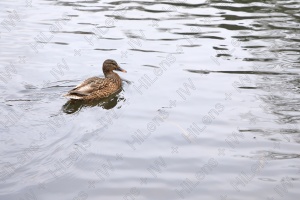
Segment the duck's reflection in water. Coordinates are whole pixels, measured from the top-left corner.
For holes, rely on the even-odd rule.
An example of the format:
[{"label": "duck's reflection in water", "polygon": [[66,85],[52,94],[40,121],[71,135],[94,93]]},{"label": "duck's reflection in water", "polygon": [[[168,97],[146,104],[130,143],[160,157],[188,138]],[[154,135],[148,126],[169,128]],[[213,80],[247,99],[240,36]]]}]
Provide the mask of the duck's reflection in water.
[{"label": "duck's reflection in water", "polygon": [[86,101],[80,100],[73,100],[73,99],[66,102],[62,107],[63,112],[67,114],[72,114],[80,111],[82,108],[89,107],[99,106],[103,108],[104,109],[111,109],[115,107],[120,101],[125,101],[125,99],[118,91],[118,93],[103,99],[93,100]]}]

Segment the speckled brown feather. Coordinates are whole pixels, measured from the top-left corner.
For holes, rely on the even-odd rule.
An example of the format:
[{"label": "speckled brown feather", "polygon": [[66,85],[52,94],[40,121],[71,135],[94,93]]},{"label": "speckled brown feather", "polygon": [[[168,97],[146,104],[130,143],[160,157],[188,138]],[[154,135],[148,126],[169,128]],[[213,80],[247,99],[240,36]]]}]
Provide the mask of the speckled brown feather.
[{"label": "speckled brown feather", "polygon": [[109,69],[106,72],[103,66],[104,75],[105,73],[105,78],[93,77],[86,80],[67,93],[65,96],[71,99],[80,99],[84,100],[99,99],[107,97],[116,92],[121,88],[122,84],[122,82],[118,74],[117,74],[113,72],[113,68],[109,67],[106,66],[106,70]]}]

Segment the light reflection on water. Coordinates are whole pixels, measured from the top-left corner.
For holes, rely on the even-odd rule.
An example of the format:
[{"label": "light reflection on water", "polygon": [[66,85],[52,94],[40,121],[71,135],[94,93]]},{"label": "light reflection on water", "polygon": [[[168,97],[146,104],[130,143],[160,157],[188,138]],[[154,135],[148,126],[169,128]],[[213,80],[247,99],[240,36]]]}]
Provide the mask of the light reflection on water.
[{"label": "light reflection on water", "polygon": [[[297,199],[299,183],[299,87],[299,2],[295,1],[208,1],[204,2],[176,1],[41,1],[13,1],[1,2],[0,21],[1,25],[0,36],[1,51],[0,68],[0,89],[2,93],[0,100],[1,160],[0,164],[1,172],[0,193],[1,199],[118,199],[251,199],[255,198],[274,199]],[[124,81],[123,91],[107,99],[91,103],[69,102],[61,96],[79,82],[91,76],[102,75],[101,64],[107,58],[115,59],[129,73],[120,75]]]}]

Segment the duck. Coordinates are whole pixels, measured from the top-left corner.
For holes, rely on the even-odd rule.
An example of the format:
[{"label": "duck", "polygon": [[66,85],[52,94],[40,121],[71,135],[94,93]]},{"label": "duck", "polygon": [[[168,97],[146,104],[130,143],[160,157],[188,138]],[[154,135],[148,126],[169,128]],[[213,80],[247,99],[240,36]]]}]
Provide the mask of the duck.
[{"label": "duck", "polygon": [[72,100],[87,100],[100,99],[105,98],[119,91],[122,86],[122,81],[119,75],[113,71],[120,71],[126,73],[127,73],[127,71],[121,68],[115,60],[111,59],[108,59],[103,62],[102,70],[105,77],[105,78],[96,77],[92,77],[87,79],[64,95],[66,97]]}]

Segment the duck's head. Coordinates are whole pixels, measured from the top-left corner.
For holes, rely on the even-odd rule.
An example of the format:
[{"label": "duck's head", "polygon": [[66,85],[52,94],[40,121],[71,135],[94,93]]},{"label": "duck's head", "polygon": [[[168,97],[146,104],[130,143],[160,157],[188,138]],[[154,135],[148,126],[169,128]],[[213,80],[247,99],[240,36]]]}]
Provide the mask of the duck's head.
[{"label": "duck's head", "polygon": [[126,70],[122,69],[117,63],[116,61],[111,59],[108,59],[104,61],[103,66],[103,73],[106,75],[110,73],[114,70],[119,71],[126,73]]}]

